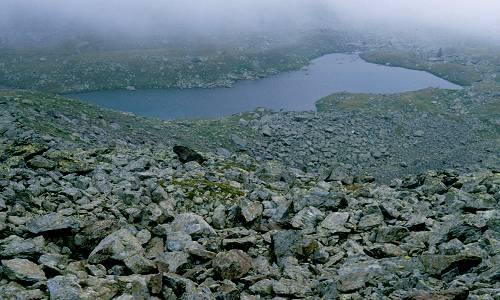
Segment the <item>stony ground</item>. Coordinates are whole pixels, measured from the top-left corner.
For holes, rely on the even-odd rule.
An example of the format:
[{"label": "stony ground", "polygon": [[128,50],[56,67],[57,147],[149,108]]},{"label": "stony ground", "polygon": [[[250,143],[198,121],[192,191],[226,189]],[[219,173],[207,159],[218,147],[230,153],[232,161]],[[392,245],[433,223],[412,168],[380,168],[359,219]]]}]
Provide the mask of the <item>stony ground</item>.
[{"label": "stony ground", "polygon": [[[383,115],[376,111],[344,110],[315,113],[275,113],[261,110],[220,120],[167,122],[141,118],[97,108],[46,94],[6,91],[1,94],[0,151],[0,256],[1,260],[0,299],[410,299],[498,299],[500,295],[500,176],[495,121],[473,116],[465,123],[431,114],[408,120],[403,111]],[[203,159],[184,148],[171,148],[178,143],[199,149]],[[425,172],[418,174],[410,157],[418,157]],[[317,167],[327,161],[335,161],[325,170]],[[404,124],[399,139],[395,124]]]}]

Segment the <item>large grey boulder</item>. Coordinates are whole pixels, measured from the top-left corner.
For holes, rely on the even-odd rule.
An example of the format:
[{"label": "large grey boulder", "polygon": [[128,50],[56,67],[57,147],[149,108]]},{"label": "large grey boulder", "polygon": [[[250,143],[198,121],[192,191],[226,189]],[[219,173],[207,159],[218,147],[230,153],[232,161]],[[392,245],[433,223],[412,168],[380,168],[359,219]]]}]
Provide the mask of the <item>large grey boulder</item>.
[{"label": "large grey boulder", "polygon": [[304,236],[302,232],[298,230],[283,230],[279,231],[272,235],[272,245],[273,253],[278,265],[282,266],[284,261],[288,257],[292,257],[307,258],[313,255],[319,248],[319,243],[314,239],[307,236]]},{"label": "large grey boulder", "polygon": [[324,213],[317,208],[312,206],[308,206],[299,211],[291,220],[290,224],[295,228],[300,229],[314,229],[318,221],[324,217]]},{"label": "large grey boulder", "polygon": [[88,260],[91,263],[95,264],[103,262],[109,259],[122,261],[135,255],[144,253],[144,250],[137,238],[126,229],[121,229],[112,233],[103,239],[94,249],[90,254]]},{"label": "large grey boulder", "polygon": [[385,227],[382,227],[377,230],[376,237],[376,241],[380,243],[384,243],[399,242],[409,235],[409,231],[406,227],[398,226],[389,226]]},{"label": "large grey boulder", "polygon": [[177,156],[181,163],[185,163],[193,161],[199,162],[197,163],[202,164],[205,160],[202,155],[191,149],[187,147],[178,145],[173,147],[173,151]]},{"label": "large grey boulder", "polygon": [[250,256],[241,250],[234,249],[229,251],[220,253],[214,258],[212,262],[212,266],[217,276],[224,279],[236,279],[240,278],[249,272],[252,266],[252,261]]},{"label": "large grey boulder", "polygon": [[202,217],[196,214],[192,213],[183,213],[176,216],[172,223],[168,227],[168,232],[178,232],[185,233],[193,237],[205,236],[214,235],[215,231]]},{"label": "large grey boulder", "polygon": [[50,296],[50,300],[81,300],[82,290],[78,278],[74,275],[67,275],[65,276],[57,276],[48,280],[47,282],[47,286]]},{"label": "large grey boulder", "polygon": [[245,222],[251,222],[261,217],[263,211],[263,207],[261,203],[256,201],[248,202],[244,201],[244,202],[240,204],[241,214]]}]

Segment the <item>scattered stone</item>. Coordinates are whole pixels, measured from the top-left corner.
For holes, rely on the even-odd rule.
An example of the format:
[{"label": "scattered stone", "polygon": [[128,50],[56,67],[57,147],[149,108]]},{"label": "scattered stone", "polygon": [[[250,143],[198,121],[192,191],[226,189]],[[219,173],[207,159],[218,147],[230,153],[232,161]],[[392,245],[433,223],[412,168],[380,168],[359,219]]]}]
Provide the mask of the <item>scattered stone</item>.
[{"label": "scattered stone", "polygon": [[[494,139],[477,139],[472,132],[491,133],[486,119],[477,121],[471,111],[460,126],[417,113],[410,119],[404,110],[386,110],[374,116],[361,111],[311,112],[271,112],[260,110],[245,116],[246,121],[240,127],[233,117],[226,127],[210,127],[220,121],[203,122],[212,141],[206,146],[203,137],[189,137],[187,132],[196,132],[197,122],[157,122],[82,106],[75,110],[64,99],[33,101],[38,93],[22,92],[19,98],[0,94],[0,238],[0,298],[13,299],[299,299],[494,299],[499,278],[499,221],[500,179]],[[203,150],[203,164],[199,164],[197,153],[186,154],[184,165],[179,153],[169,152],[175,140]],[[50,120],[62,132],[42,135],[45,127],[34,128],[30,120]],[[210,149],[226,146],[227,142],[246,153],[218,149],[214,155]],[[477,141],[465,147],[453,145],[458,133],[461,141]],[[419,129],[426,132],[416,139],[412,133]],[[462,103],[467,91],[456,91]],[[70,109],[57,110],[59,100]],[[464,151],[475,154],[473,165]],[[461,172],[467,168],[475,172],[467,174]],[[170,134],[176,139],[161,139]],[[382,105],[381,101],[374,101],[373,106]]]},{"label": "scattered stone", "polygon": [[406,227],[398,226],[390,226],[386,227],[382,227],[377,230],[376,241],[380,243],[385,243],[400,242],[406,237],[409,235],[409,231]]},{"label": "scattered stone", "polygon": [[0,257],[12,257],[21,258],[30,257],[42,253],[45,242],[44,238],[42,236],[31,239],[24,239],[14,235],[12,235],[0,241]]},{"label": "scattered stone", "polygon": [[228,150],[224,148],[217,148],[215,152],[218,155],[223,157],[228,158],[231,156],[231,152]]},{"label": "scattered stone", "polygon": [[264,125],[262,128],[262,134],[267,137],[271,137],[272,135],[272,130],[268,125]]},{"label": "scattered stone", "polygon": [[476,256],[454,255],[423,255],[419,257],[424,267],[424,271],[432,275],[436,275],[438,276],[455,268],[459,271],[459,275],[468,272],[472,268],[480,264],[482,260],[480,257]]},{"label": "scattered stone", "polygon": [[153,272],[156,268],[155,264],[153,262],[146,258],[141,254],[135,254],[124,259],[124,264],[135,274],[147,274]]},{"label": "scattered stone", "polygon": [[246,141],[242,138],[234,134],[230,136],[231,141],[237,146],[239,150],[247,150],[247,141]]},{"label": "scattered stone", "polygon": [[175,251],[177,252],[169,252],[165,253],[160,257],[157,258],[157,261],[161,263],[166,268],[165,272],[177,273],[181,268],[185,266],[188,262],[189,255],[185,252],[179,251]]},{"label": "scattered stone", "polygon": [[304,208],[297,213],[291,220],[290,224],[295,228],[300,229],[307,229],[305,228],[314,229],[318,221],[324,218],[324,213],[318,209],[314,207],[309,206],[309,207]]}]

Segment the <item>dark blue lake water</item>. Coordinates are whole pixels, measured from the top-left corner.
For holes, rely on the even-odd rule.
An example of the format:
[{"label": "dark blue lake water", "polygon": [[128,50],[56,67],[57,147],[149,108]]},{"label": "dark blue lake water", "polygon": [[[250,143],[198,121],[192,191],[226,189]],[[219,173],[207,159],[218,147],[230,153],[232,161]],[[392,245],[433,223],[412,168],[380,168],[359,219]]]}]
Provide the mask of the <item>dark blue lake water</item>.
[{"label": "dark blue lake water", "polygon": [[103,91],[74,94],[68,96],[102,106],[139,115],[165,119],[218,117],[251,110],[260,107],[264,107],[276,110],[282,109],[292,111],[315,110],[314,102],[321,98],[335,92],[347,91],[352,92],[383,93],[391,93],[409,91],[430,87],[436,87],[450,89],[457,89],[461,87],[426,72],[393,67],[382,66],[365,62],[355,54],[329,54],[314,60],[306,69],[284,73],[270,77],[253,81],[239,81],[231,88],[195,89],[150,89],[133,91],[119,90]]}]

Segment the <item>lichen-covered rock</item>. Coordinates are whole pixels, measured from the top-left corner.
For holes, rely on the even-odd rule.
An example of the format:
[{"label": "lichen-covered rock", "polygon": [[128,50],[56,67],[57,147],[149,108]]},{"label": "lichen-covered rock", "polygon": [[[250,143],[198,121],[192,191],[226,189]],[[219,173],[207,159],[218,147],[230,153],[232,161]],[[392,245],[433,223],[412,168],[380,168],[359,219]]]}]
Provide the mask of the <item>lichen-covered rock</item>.
[{"label": "lichen-covered rock", "polygon": [[241,250],[234,249],[227,252],[221,252],[214,258],[212,262],[212,266],[217,276],[224,279],[236,279],[240,278],[249,272],[252,266],[252,261],[249,255]]},{"label": "lichen-covered rock", "polygon": [[315,207],[310,206],[304,208],[297,213],[291,220],[290,224],[295,228],[300,229],[310,229],[315,227],[319,221],[319,220],[323,219],[324,215],[322,211]]},{"label": "lichen-covered rock", "polygon": [[400,226],[390,226],[386,227],[378,228],[376,238],[377,242],[389,243],[390,242],[399,242],[403,239],[409,235],[409,231],[407,228]]},{"label": "lichen-covered rock", "polygon": [[423,265],[424,271],[432,275],[441,275],[445,272],[450,271],[455,267],[459,273],[464,273],[480,264],[483,258],[477,256],[457,255],[433,255],[429,254],[420,256],[420,260]]},{"label": "lichen-covered rock", "polygon": [[15,282],[11,282],[7,284],[0,285],[0,294],[4,300],[17,300],[21,299],[26,300],[33,300],[44,299],[46,296],[44,292],[40,289],[27,289],[22,285]]},{"label": "lichen-covered rock", "polygon": [[251,222],[255,220],[261,216],[263,211],[263,207],[261,203],[259,202],[256,201],[252,202],[248,202],[250,203],[245,202],[240,205],[241,213],[242,216],[246,223],[247,222]]},{"label": "lichen-covered rock", "polygon": [[346,228],[345,225],[347,222],[349,218],[349,213],[345,212],[335,212],[331,213],[321,222],[319,226],[325,230],[325,232],[329,234],[344,233],[350,232],[350,229]]}]

